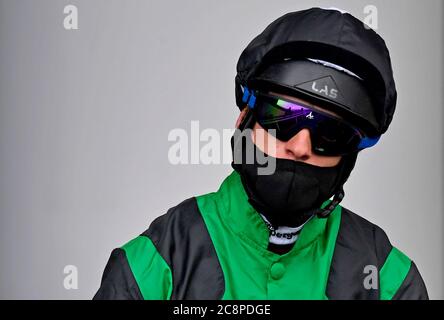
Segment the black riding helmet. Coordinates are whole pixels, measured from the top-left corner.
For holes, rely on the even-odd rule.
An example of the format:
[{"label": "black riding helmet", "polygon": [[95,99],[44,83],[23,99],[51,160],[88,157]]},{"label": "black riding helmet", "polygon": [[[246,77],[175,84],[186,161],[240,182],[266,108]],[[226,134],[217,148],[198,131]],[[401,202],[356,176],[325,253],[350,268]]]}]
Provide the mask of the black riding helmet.
[{"label": "black riding helmet", "polygon": [[[242,53],[238,61],[235,82],[236,103],[241,110],[246,106],[246,96],[254,95],[254,90],[273,91],[301,98],[338,114],[370,136],[378,137],[386,131],[392,119],[396,104],[397,95],[389,53],[384,41],[376,32],[350,14],[330,9],[313,8],[306,10],[288,13],[268,25],[265,30],[252,40]],[[340,181],[337,186],[332,203],[323,210],[318,211],[319,216],[326,217],[344,197],[343,186],[355,165],[357,152],[345,156]]]}]

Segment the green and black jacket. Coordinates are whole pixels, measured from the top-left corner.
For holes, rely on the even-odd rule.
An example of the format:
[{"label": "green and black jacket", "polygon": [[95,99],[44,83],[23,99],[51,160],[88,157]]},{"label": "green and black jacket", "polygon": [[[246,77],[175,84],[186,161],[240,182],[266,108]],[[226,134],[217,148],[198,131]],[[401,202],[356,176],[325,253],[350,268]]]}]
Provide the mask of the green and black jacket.
[{"label": "green and black jacket", "polygon": [[[306,223],[292,249],[285,254],[280,255],[268,250],[269,231],[264,221],[248,202],[247,196],[237,172],[233,172],[222,184],[218,191],[186,200],[153,221],[148,230],[120,248],[114,249],[104,271],[100,288],[93,299],[306,299],[428,299],[427,291],[416,266],[408,257],[391,245],[386,235],[382,229],[339,205],[326,220],[315,217]],[[366,265],[376,271],[376,282],[369,286],[364,284],[369,274]]]}]

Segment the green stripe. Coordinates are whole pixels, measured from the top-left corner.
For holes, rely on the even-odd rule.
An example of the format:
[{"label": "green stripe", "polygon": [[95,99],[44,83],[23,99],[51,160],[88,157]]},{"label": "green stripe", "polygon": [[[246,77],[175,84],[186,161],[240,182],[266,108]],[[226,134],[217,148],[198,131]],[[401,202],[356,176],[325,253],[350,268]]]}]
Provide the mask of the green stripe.
[{"label": "green stripe", "polygon": [[170,299],[172,291],[172,276],[170,268],[158,252],[151,240],[145,236],[139,236],[121,247],[125,251],[129,265],[138,285],[142,295],[145,300],[161,300]]},{"label": "green stripe", "polygon": [[380,271],[380,300],[389,300],[393,298],[400,286],[401,286],[407,275],[411,266],[411,260],[407,256],[397,249],[398,248],[393,247],[382,268]]}]

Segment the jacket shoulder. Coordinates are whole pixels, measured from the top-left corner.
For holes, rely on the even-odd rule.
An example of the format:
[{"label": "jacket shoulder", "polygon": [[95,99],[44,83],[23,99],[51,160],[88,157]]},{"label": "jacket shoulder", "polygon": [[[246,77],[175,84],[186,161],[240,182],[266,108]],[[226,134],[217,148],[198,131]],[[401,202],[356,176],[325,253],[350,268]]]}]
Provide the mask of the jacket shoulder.
[{"label": "jacket shoulder", "polygon": [[181,237],[186,237],[186,221],[193,223],[189,218],[196,215],[192,197],[182,202],[154,220],[147,230],[121,247],[113,250],[104,270],[100,287],[93,299],[104,299],[108,300],[115,299],[170,299],[172,294],[172,259],[168,251],[174,246],[174,241],[169,235],[178,233],[173,230],[180,230],[184,233]]},{"label": "jacket shoulder", "polygon": [[[174,281],[171,299],[220,299],[224,291],[224,280],[222,270],[211,238],[199,209],[196,198],[192,197],[182,202],[176,206],[168,210],[167,213],[155,219],[150,226],[142,235],[151,239],[158,252],[170,267],[172,271]],[[208,287],[214,288],[209,292]]]},{"label": "jacket shoulder", "polygon": [[383,265],[392,248],[392,246],[385,232],[379,227],[353,212],[345,207],[341,207],[341,220],[331,264],[326,293],[330,299],[379,299],[379,288],[369,290],[364,286],[364,282],[368,268],[373,268],[379,271]]},{"label": "jacket shoulder", "polygon": [[[334,299],[392,299],[415,296],[419,298],[427,296],[422,280],[413,262],[405,255],[391,244],[387,235],[383,229],[346,208],[342,207],[341,221],[333,255],[327,289],[327,297]],[[376,274],[374,280],[369,282],[373,270]]]},{"label": "jacket shoulder", "polygon": [[102,276],[100,287],[94,296],[92,300],[140,300],[144,298],[138,286],[127,259],[125,251],[120,248],[116,248],[111,253]]},{"label": "jacket shoulder", "polygon": [[368,255],[378,268],[381,268],[393,247],[385,231],[380,227],[348,209],[342,206],[342,212],[340,228],[338,237],[338,241],[343,245],[350,246],[362,253]]},{"label": "jacket shoulder", "polygon": [[199,222],[200,216],[199,210],[197,206],[196,199],[193,197],[185,200],[173,207],[168,209],[166,213],[154,219],[151,223],[148,229],[143,232],[141,236],[146,236],[152,240],[156,247],[164,244],[169,241],[175,240],[178,238],[184,238],[189,237],[193,227]]},{"label": "jacket shoulder", "polygon": [[100,300],[162,300],[169,299],[171,295],[172,285],[172,278],[170,269],[158,252],[149,238],[142,236],[138,236],[121,247],[113,250],[104,271],[100,287],[94,298]]}]

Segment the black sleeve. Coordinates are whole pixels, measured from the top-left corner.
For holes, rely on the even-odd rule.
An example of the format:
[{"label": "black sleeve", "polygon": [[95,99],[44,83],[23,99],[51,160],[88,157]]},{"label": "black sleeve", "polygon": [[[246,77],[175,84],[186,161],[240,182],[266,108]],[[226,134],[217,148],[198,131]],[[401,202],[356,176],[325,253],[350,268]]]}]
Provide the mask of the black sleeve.
[{"label": "black sleeve", "polygon": [[410,269],[406,277],[395,295],[394,294],[393,300],[427,300],[429,299],[426,287],[422,278],[414,262],[412,262]]},{"label": "black sleeve", "polygon": [[123,249],[118,248],[113,250],[104,271],[100,287],[99,289],[93,298],[93,300],[139,300],[143,299],[141,293],[127,260],[125,252]]}]

